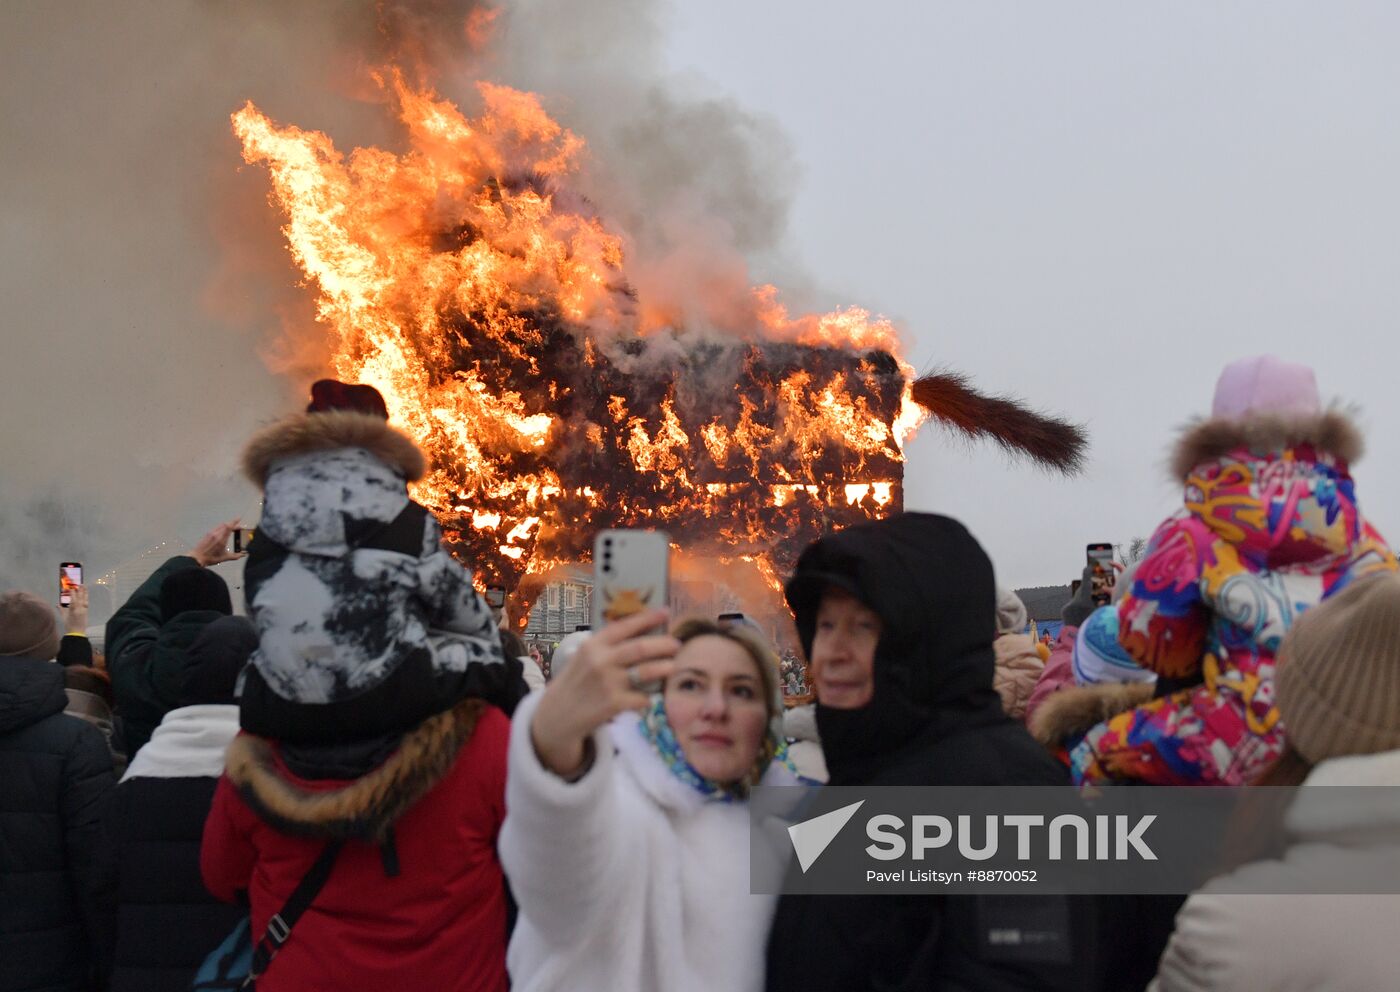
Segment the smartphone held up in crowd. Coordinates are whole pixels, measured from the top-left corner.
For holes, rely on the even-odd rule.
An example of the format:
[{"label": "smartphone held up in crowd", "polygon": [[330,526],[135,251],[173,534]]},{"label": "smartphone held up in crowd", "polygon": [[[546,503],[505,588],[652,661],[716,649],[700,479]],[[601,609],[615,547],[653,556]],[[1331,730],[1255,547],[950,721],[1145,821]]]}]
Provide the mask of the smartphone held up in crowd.
[{"label": "smartphone held up in crowd", "polygon": [[604,530],[596,536],[594,548],[594,589],[591,625],[596,631],[608,622],[618,620],[642,611],[667,606],[669,601],[670,538],[666,532],[643,530]]},{"label": "smartphone held up in crowd", "polygon": [[1092,571],[1092,580],[1093,584],[1092,595],[1095,602],[1100,605],[1107,605],[1111,602],[1116,574],[1114,563],[1114,549],[1112,544],[1107,542],[1088,543],[1086,550],[1087,565]]},{"label": "smartphone held up in crowd", "polygon": [[[670,537],[665,531],[617,529],[600,531],[594,542],[594,586],[591,615],[592,630],[599,630],[606,624],[645,611],[669,606]],[[646,692],[659,691],[658,683],[640,686]]]},{"label": "smartphone held up in crowd", "polygon": [[83,585],[83,568],[80,562],[62,562],[60,565],[59,582],[60,587],[59,600],[60,607],[68,608],[72,602],[73,590]]}]

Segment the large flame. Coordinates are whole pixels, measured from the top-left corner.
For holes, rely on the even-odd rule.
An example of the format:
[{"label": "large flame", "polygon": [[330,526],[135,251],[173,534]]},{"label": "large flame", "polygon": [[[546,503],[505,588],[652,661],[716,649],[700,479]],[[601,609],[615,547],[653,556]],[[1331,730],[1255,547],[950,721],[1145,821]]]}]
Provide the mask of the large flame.
[{"label": "large flame", "polygon": [[892,512],[902,505],[902,446],[924,416],[911,397],[912,371],[900,358],[892,325],[855,308],[791,318],[772,286],[757,286],[741,304],[753,324],[748,340],[684,328],[667,301],[640,298],[626,280],[625,236],[609,228],[569,186],[585,144],[546,113],[536,95],[479,82],[480,116],[469,119],[457,107],[389,70],[375,77],[393,101],[407,136],[405,153],[358,147],[347,158],[326,134],[275,124],[249,102],[231,118],[246,161],[267,166],[290,252],[317,291],[317,318],[329,330],[332,374],[381,390],[395,421],[430,454],[434,467],[414,495],[440,513],[457,550],[482,574],[514,586],[563,562],[586,559],[594,532],[605,526],[664,526],[689,550],[754,561],[772,584],[799,544],[835,523]]}]

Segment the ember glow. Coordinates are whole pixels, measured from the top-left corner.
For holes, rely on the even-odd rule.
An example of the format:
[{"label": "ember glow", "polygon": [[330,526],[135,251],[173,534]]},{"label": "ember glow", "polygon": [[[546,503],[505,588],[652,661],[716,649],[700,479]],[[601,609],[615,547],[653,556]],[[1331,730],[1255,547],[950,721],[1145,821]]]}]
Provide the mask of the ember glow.
[{"label": "ember glow", "polygon": [[246,161],[267,167],[290,253],[317,293],[317,317],[330,334],[332,376],[373,385],[384,394],[394,421],[427,451],[435,468],[413,493],[441,517],[452,548],[478,572],[479,582],[501,581],[528,605],[545,573],[560,563],[588,560],[594,533],[605,527],[664,527],[687,553],[751,562],[773,587],[805,543],[829,527],[901,509],[904,443],[923,419],[892,325],[857,309],[791,317],[772,286],[758,286],[736,305],[751,316],[751,333],[742,336],[683,326],[666,300],[642,298],[627,281],[626,239],[569,188],[584,151],[584,141],[549,117],[536,95],[479,82],[480,116],[472,117],[389,69],[377,77],[404,128],[406,151],[359,148],[345,156],[326,134],[276,124],[249,102],[231,118]]}]

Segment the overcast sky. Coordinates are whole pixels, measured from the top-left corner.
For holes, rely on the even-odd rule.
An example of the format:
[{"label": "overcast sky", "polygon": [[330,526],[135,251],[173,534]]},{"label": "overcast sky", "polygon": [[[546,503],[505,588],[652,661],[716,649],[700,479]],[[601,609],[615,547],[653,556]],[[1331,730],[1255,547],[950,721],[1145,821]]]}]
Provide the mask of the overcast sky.
[{"label": "overcast sky", "polygon": [[1389,3],[1234,2],[1229,4],[964,2],[816,4],[799,0],[713,0],[677,5],[669,33],[669,60],[781,123],[799,165],[787,244],[831,297],[865,305],[898,320],[915,367],[949,364],[991,390],[1008,391],[1088,424],[1093,456],[1085,477],[1066,482],[1011,463],[992,449],[959,447],[930,425],[907,452],[906,505],[958,516],[984,541],[1004,580],[1019,585],[1068,581],[1082,565],[1085,542],[1146,536],[1180,501],[1162,466],[1178,425],[1208,411],[1216,374],[1227,360],[1265,350],[1315,366],[1324,395],[1360,405],[1370,453],[1355,471],[1363,509],[1391,539],[1400,529],[1400,403],[1395,386],[1400,337],[1400,5]]},{"label": "overcast sky", "polygon": [[[1392,3],[923,3],[699,2],[516,0],[532,12],[512,29],[502,81],[540,88],[546,104],[606,159],[628,94],[615,77],[631,71],[684,93],[726,98],[760,118],[755,127],[721,123],[668,160],[690,167],[713,200],[742,134],[757,138],[728,209],[757,272],[814,305],[857,304],[892,317],[905,332],[909,360],[920,369],[944,365],[1087,425],[1093,442],[1087,475],[1063,481],[927,427],[908,451],[907,506],[957,515],[984,541],[1007,585],[1063,583],[1079,571],[1085,542],[1146,536],[1180,501],[1162,466],[1176,428],[1208,409],[1215,376],[1226,360],[1266,350],[1316,366],[1324,394],[1360,405],[1372,452],[1357,470],[1363,507],[1385,533],[1400,531],[1395,365],[1400,297],[1400,6]],[[269,343],[310,316],[280,247],[262,170],[242,168],[226,117],[249,96],[280,120],[330,130],[341,148],[390,136],[379,112],[352,104],[349,12],[366,6],[326,0],[287,4],[13,3],[0,6],[0,345],[0,585],[50,583],[51,563],[75,555],[105,568],[159,540],[192,541],[210,521],[257,507],[229,457],[256,424],[288,406],[305,379],[268,370]],[[668,177],[613,157],[608,170],[663,185]]]}]

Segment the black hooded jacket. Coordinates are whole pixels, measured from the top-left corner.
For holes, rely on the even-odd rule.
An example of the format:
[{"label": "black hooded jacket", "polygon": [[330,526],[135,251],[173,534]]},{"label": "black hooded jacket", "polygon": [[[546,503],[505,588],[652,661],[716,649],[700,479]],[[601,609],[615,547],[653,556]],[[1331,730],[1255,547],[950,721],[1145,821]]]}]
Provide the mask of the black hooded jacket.
[{"label": "black hooded jacket", "polygon": [[875,688],[872,703],[858,710],[836,710],[817,704],[817,722],[832,785],[1053,785],[1067,782],[1060,767],[1005,713],[994,688],[995,582],[991,563],[972,535],[958,521],[935,515],[910,513],[888,520],[850,528],[813,543],[802,555],[786,590],[804,648],[810,658],[818,605],[827,586],[839,585],[874,610],[881,617],[882,631],[874,664]]},{"label": "black hooded jacket", "polygon": [[[974,538],[956,520],[913,513],[840,531],[814,543],[802,554],[786,592],[809,658],[823,591],[834,585],[854,595],[881,616],[882,628],[874,662],[874,695],[867,707],[843,711],[817,705],[817,720],[832,786],[939,786],[1068,785],[1067,772],[1003,711],[994,687],[995,586],[992,565]],[[975,990],[1093,988],[1082,971],[1039,963],[996,961],[979,950],[978,934],[994,923],[995,903],[973,897],[881,896],[784,896],[779,904],[768,948],[768,987],[772,992],[943,989]],[[1052,897],[1041,909],[1066,922],[1084,905]],[[1081,925],[1074,944],[1090,938]]]},{"label": "black hooded jacket", "polygon": [[[246,914],[246,909],[217,901],[204,887],[200,870],[201,840],[218,780],[218,773],[197,765],[201,753],[148,744],[165,755],[165,761],[154,766],[138,764],[116,788],[105,819],[105,854],[117,883],[117,932],[114,964],[108,992],[183,992],[189,988],[200,964]],[[207,727],[205,740],[218,738],[219,716],[213,712],[220,704],[226,708],[230,741],[237,723],[234,681],[257,644],[256,630],[246,618],[232,615],[209,622],[190,644],[175,692],[176,709],[167,714],[163,724],[184,715],[184,728]],[[188,756],[191,765],[179,763]]]},{"label": "black hooded jacket", "polygon": [[99,858],[100,817],[113,785],[112,762],[105,739],[96,727],[63,711],[67,704],[62,667],[50,662],[10,657],[0,658],[0,992],[97,989],[110,959],[114,896],[112,880],[104,871]]},{"label": "black hooded jacket", "polygon": [[108,670],[111,674],[117,711],[122,723],[126,756],[133,761],[167,712],[177,707],[180,681],[189,662],[188,650],[204,628],[226,614],[214,609],[192,609],[166,618],[159,599],[163,581],[176,572],[199,567],[195,559],[183,555],[170,558],[152,574],[108,620],[105,632]]}]

